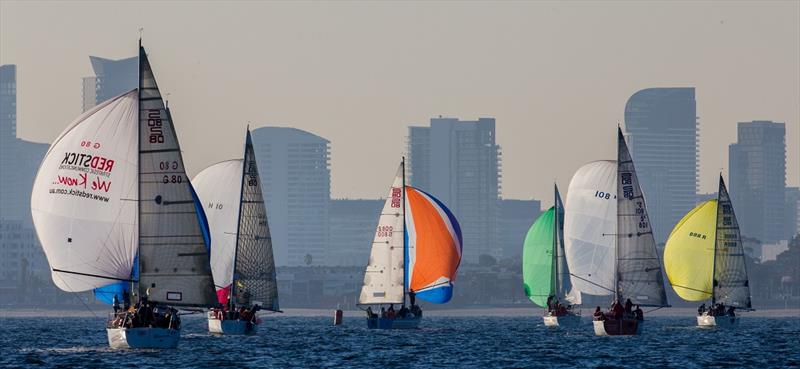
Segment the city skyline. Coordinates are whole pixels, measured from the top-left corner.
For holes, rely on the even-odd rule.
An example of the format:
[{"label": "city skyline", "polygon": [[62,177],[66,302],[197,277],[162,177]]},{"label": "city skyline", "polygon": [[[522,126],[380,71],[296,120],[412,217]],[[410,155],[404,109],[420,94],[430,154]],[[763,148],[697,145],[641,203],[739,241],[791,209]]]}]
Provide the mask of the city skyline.
[{"label": "city skyline", "polygon": [[[18,119],[21,138],[48,143],[80,113],[80,79],[91,74],[87,54],[119,60],[133,55],[139,27],[144,27],[144,39],[162,89],[171,93],[170,102],[191,176],[212,163],[239,155],[244,126],[292,126],[331,140],[332,197],[380,198],[391,170],[382,173],[374,169],[394,165],[405,151],[407,126],[440,115],[468,120],[491,116],[497,120],[497,143],[504,148],[502,197],[548,199],[553,178],[565,189],[574,171],[585,162],[614,157],[614,126],[623,123],[625,101],[638,90],[650,87],[695,87],[700,128],[700,193],[715,191],[717,172],[727,166],[727,146],[735,141],[737,122],[757,120],[785,121],[787,132],[787,186],[798,186],[798,88],[799,84],[797,3],[748,3],[732,6],[654,4],[622,8],[566,6],[554,3],[502,4],[486,8],[468,4],[386,5],[327,4],[311,7],[295,4],[254,3],[219,9],[201,6],[189,9],[175,2],[153,7],[146,17],[137,16],[144,8],[133,3],[61,6],[4,2],[0,5],[0,63],[18,64],[20,110]],[[217,27],[203,27],[219,16],[242,17],[224,33]],[[197,20],[179,30],[167,26],[169,19],[180,19],[183,12]],[[551,158],[567,143],[580,148]],[[441,28],[437,18],[450,16],[449,29]],[[282,18],[302,19],[301,25],[288,25]],[[570,31],[559,27],[560,22],[572,25]],[[681,16],[681,25],[668,21]]]}]

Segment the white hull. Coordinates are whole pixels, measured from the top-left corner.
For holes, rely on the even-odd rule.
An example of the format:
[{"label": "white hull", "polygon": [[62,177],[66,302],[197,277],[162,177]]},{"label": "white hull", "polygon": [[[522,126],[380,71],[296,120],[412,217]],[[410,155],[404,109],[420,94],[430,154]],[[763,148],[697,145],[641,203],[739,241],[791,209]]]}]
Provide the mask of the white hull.
[{"label": "white hull", "polygon": [[544,325],[550,327],[577,327],[580,323],[581,317],[578,315],[555,316],[545,315],[543,318]]},{"label": "white hull", "polygon": [[737,317],[723,316],[712,316],[704,314],[697,317],[697,323],[699,327],[707,328],[720,326],[721,327],[726,327],[735,325],[739,322]]},{"label": "white hull", "polygon": [[639,335],[642,331],[643,321],[631,320],[633,319],[615,320],[611,319],[602,321],[594,320],[593,325],[595,335],[600,336],[634,335]]},{"label": "white hull", "polygon": [[394,319],[382,318],[377,317],[375,318],[367,318],[368,328],[373,329],[416,329],[419,325],[422,317],[417,317],[401,319],[399,318]]},{"label": "white hull", "polygon": [[252,334],[256,332],[256,324],[248,324],[248,322],[240,320],[223,320],[213,317],[213,313],[209,313],[208,320],[208,326],[209,332],[215,334],[238,335]]},{"label": "white hull", "polygon": [[154,349],[176,348],[180,338],[180,331],[176,329],[142,327],[143,328],[107,328],[108,341],[111,348],[119,349],[124,348],[144,349],[147,348]]}]

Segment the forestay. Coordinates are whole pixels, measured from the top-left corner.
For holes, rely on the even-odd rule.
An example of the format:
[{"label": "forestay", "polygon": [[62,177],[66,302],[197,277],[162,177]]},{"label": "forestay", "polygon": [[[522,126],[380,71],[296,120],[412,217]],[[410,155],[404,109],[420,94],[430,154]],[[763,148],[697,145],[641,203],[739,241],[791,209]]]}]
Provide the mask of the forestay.
[{"label": "forestay", "polygon": [[404,219],[403,200],[404,202],[403,179],[404,164],[400,164],[380,215],[372,245],[369,262],[366,269],[363,283],[359,298],[359,304],[401,304],[404,300],[404,264],[405,260],[403,223]]},{"label": "forestay", "polygon": [[667,302],[660,263],[645,203],[645,199],[640,187],[631,156],[621,130],[618,130],[618,163],[617,216],[617,285],[619,302],[629,299],[635,304],[646,306],[666,306]]},{"label": "forestay", "polygon": [[617,205],[616,197],[617,185],[617,166],[615,161],[596,161],[586,164],[577,170],[570,183],[565,210],[564,232],[565,252],[573,286],[583,293],[594,295],[609,295],[614,293],[615,240]]},{"label": "forestay", "polygon": [[138,97],[135,89],[103,103],[79,117],[55,140],[44,157],[34,181],[31,198],[32,215],[37,234],[52,269],[52,281],[62,290],[70,292],[84,291],[131,279],[137,247],[138,230],[136,225],[138,192],[137,171],[137,121]]},{"label": "forestay", "polygon": [[715,301],[726,305],[744,308],[751,308],[751,302],[748,277],[745,262],[745,256],[738,223],[729,195],[722,177],[720,176],[718,198],[716,244],[714,272],[715,283],[714,288],[714,295]]},{"label": "forestay", "polygon": [[139,181],[140,207],[139,211],[140,295],[148,293],[150,300],[174,305],[211,306],[216,304],[204,225],[203,214],[185,171],[179,145],[171,117],[163,102],[145,51],[140,47],[140,63],[139,118],[140,122]]}]

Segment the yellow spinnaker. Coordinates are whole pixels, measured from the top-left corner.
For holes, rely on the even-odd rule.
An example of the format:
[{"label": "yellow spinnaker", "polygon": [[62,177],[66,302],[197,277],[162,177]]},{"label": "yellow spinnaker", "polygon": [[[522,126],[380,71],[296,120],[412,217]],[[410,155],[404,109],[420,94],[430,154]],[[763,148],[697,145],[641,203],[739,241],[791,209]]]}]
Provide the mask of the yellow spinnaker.
[{"label": "yellow spinnaker", "polygon": [[717,200],[710,200],[700,204],[684,216],[674,228],[667,241],[664,253],[664,263],[667,276],[676,293],[686,301],[700,301],[708,299],[712,296],[712,286],[717,217]]}]

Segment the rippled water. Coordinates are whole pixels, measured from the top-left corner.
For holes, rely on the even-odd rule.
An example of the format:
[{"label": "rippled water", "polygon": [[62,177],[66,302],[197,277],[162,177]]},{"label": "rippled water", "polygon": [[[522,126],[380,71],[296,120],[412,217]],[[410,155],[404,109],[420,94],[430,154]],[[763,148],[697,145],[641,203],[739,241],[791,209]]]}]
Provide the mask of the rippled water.
[{"label": "rippled water", "polygon": [[541,318],[495,317],[456,318],[426,317],[421,330],[407,331],[384,331],[368,330],[363,319],[348,317],[343,326],[333,327],[328,317],[266,317],[258,335],[241,337],[208,335],[204,320],[198,316],[185,318],[181,341],[178,350],[112,350],[108,348],[102,319],[90,318],[0,318],[0,367],[128,368],[251,367],[259,368],[308,367],[416,368],[437,367],[479,368],[494,367],[533,367],[676,368],[741,367],[754,368],[797,367],[800,363],[800,318],[743,318],[737,328],[704,330],[694,327],[694,317],[655,317],[648,320],[643,335],[632,337],[594,337],[589,319],[579,328],[567,331],[549,329],[541,325]]}]

